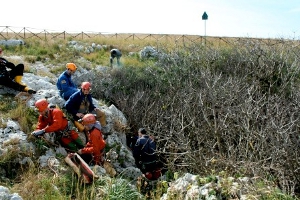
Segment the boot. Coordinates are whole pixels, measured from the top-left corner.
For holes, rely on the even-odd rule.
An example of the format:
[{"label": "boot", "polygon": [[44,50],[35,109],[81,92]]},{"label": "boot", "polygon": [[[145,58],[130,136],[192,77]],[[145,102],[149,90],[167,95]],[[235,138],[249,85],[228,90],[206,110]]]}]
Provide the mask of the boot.
[{"label": "boot", "polygon": [[24,91],[29,93],[30,94],[36,94],[36,91],[32,89],[31,89],[26,86],[24,89]]},{"label": "boot", "polygon": [[19,75],[17,76],[15,76],[14,81],[19,84],[25,86],[27,85],[23,83],[22,82],[22,77],[24,76]]},{"label": "boot", "polygon": [[29,93],[30,94],[36,94],[36,91],[33,90],[27,87],[28,86],[24,83],[22,83],[22,77],[24,76],[19,75],[17,76],[15,76],[14,81],[19,84],[23,86],[25,86],[24,91]]}]

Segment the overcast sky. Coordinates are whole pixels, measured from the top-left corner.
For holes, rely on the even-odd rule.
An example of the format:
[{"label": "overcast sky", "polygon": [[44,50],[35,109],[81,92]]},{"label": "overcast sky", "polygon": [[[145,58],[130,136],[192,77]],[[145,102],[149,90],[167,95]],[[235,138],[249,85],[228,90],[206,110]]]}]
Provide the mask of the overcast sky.
[{"label": "overcast sky", "polygon": [[[27,27],[42,30],[77,32],[127,33],[179,34],[196,35],[239,37],[278,38],[289,38],[300,39],[300,0],[150,0],[104,0],[54,0],[48,1],[26,0],[4,0],[0,4],[1,8],[1,12],[0,28],[3,30],[4,26],[19,27]],[[202,20],[202,16],[205,11],[208,15],[208,20]]]}]

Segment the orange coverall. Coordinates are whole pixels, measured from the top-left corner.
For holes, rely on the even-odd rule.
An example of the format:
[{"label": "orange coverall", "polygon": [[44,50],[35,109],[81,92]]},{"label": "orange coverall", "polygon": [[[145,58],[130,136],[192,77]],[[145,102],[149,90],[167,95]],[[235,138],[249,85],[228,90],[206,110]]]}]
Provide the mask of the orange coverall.
[{"label": "orange coverall", "polygon": [[102,154],[103,150],[105,147],[106,143],[104,139],[103,138],[102,133],[99,129],[95,128],[94,128],[90,130],[88,135],[89,139],[89,140],[86,145],[83,149],[81,149],[82,154],[92,154],[94,164],[97,165],[101,164]]},{"label": "orange coverall", "polygon": [[[65,118],[64,114],[61,110],[57,108],[52,108],[54,109],[49,109],[48,116],[49,117],[44,117],[43,115],[39,115],[38,122],[36,130],[46,129],[45,130],[46,133],[63,131],[67,128],[68,124],[68,120]],[[65,136],[61,137],[60,141],[64,147],[68,148],[73,151],[77,151],[77,145],[79,149],[84,146],[81,141],[77,132],[73,130],[68,130],[68,136]]]}]

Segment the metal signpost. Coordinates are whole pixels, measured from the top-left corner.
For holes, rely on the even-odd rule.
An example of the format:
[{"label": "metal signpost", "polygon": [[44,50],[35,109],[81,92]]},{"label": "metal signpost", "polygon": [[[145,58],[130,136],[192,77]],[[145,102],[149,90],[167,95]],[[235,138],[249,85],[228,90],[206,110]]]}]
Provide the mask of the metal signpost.
[{"label": "metal signpost", "polygon": [[205,46],[206,44],[206,21],[208,18],[208,16],[206,12],[204,12],[202,16],[202,20],[204,20],[205,24],[204,31],[205,29],[205,36],[204,34],[205,42]]}]

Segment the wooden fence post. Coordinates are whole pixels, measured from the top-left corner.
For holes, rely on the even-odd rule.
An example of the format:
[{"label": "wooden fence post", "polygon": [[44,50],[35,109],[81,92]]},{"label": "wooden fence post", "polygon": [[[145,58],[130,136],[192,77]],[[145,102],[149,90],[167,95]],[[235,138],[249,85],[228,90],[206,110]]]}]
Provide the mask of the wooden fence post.
[{"label": "wooden fence post", "polygon": [[[20,37],[24,39],[28,39],[32,37],[35,37],[46,40],[48,39],[48,35],[53,36],[51,39],[56,38],[61,38],[61,35],[63,35],[63,39],[66,40],[68,35],[72,38],[80,38],[80,34],[82,40],[86,37],[90,38],[91,36],[83,32],[83,31],[75,34],[73,33],[69,34],[65,31],[53,34],[52,33],[45,30],[42,31],[37,33],[35,32],[31,32],[30,28],[22,27],[21,26],[21,30],[15,31],[14,31],[13,27],[7,26],[2,26],[5,28],[1,31],[0,29],[0,36],[1,36],[6,39],[10,37]],[[145,37],[145,34],[141,34],[141,36],[137,34],[132,33],[131,35],[125,38],[125,40],[128,40],[131,36],[133,41],[138,40],[143,40],[147,39],[151,40],[156,48],[160,48],[161,43],[162,44],[169,44],[173,43],[176,47],[177,46],[181,45],[186,46],[191,42],[193,43],[197,43],[199,38],[201,39],[201,43],[204,42],[203,37],[201,36],[197,39],[193,41],[191,41],[190,36],[182,35],[181,35],[179,39],[173,39],[170,35],[166,34],[147,34]],[[123,39],[123,35],[127,36],[127,34],[109,33],[106,35],[102,35],[100,32],[99,36],[108,37],[108,38]],[[218,43],[222,44],[222,40]],[[195,36],[191,36],[192,39]],[[27,35],[29,37],[26,37],[26,33]],[[6,32],[6,37],[5,35]],[[23,33],[23,38],[22,36]]]}]

